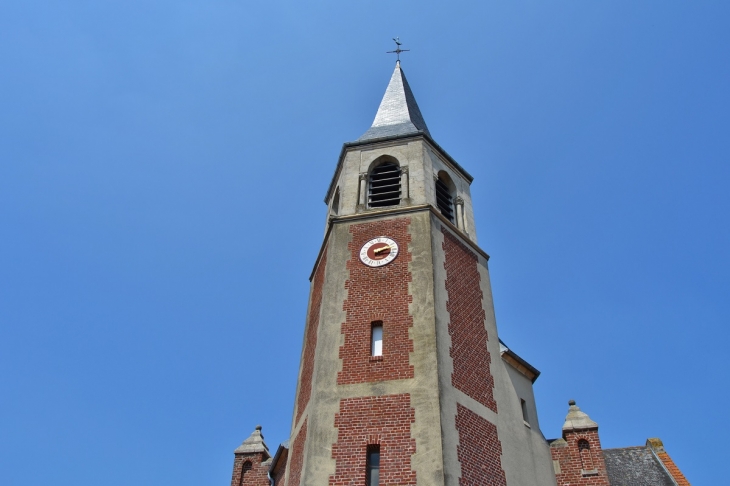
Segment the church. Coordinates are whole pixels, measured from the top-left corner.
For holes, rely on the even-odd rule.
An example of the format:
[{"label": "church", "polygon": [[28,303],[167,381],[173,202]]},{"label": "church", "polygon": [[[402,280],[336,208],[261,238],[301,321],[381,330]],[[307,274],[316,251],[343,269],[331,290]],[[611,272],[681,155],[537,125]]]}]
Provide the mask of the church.
[{"label": "church", "polygon": [[371,127],[357,141],[344,143],[324,201],[327,205],[326,231],[319,253],[314,259],[302,352],[289,440],[272,452],[265,443],[260,425],[235,451],[231,486],[375,486],[379,485],[470,486],[666,486],[690,484],[655,437],[641,446],[602,450],[597,424],[571,399],[560,438],[547,440],[541,431],[532,386],[541,373],[499,339],[492,301],[487,253],[479,246],[470,190],[473,177],[432,138],[398,60]]}]

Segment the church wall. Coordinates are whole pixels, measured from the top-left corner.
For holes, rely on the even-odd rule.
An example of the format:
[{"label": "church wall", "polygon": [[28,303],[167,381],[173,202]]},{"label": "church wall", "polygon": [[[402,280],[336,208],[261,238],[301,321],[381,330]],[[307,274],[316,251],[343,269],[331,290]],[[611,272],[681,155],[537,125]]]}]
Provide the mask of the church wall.
[{"label": "church wall", "polygon": [[270,462],[265,460],[267,457],[262,453],[254,453],[250,454],[235,454],[231,486],[269,486],[268,474],[268,470]]},{"label": "church wall", "polygon": [[[557,463],[554,469],[558,486],[609,486],[609,481],[602,449],[597,428],[596,429],[563,431],[563,440],[559,440],[552,443],[550,449],[553,460]],[[581,452],[579,445],[580,440],[586,441],[590,448]]]},{"label": "church wall", "polygon": [[423,144],[424,156],[424,170],[432,175],[429,185],[426,187],[427,191],[427,201],[436,207],[436,197],[435,192],[434,179],[440,171],[445,171],[452,180],[456,188],[455,198],[458,197],[462,198],[464,202],[464,216],[466,227],[466,233],[470,240],[477,244],[477,235],[474,218],[470,190],[470,183],[460,175],[460,173],[453,169],[450,164],[429,145],[425,143]]},{"label": "church wall", "polygon": [[[349,247],[352,255],[347,263],[349,275],[346,285],[348,296],[344,303],[347,317],[342,326],[344,342],[340,349],[341,368],[336,383],[340,385],[398,379],[413,378],[414,372],[409,358],[413,350],[413,341],[410,336],[413,319],[408,309],[412,297],[409,292],[409,284],[412,279],[410,268],[411,254],[409,246],[411,217],[402,217],[397,219],[368,221],[349,226],[352,237]],[[359,251],[363,244],[375,237],[384,235],[393,238],[401,248],[398,257],[388,265],[375,269],[363,265],[359,258]],[[370,348],[371,328],[374,321],[383,322],[383,356],[372,357]]]},{"label": "church wall", "polygon": [[531,428],[539,430],[539,424],[535,399],[534,394],[533,385],[530,379],[503,360],[502,364],[510,380],[512,387],[511,399],[512,403],[510,408],[514,409],[521,408],[520,398],[525,400],[527,408],[528,422]]},{"label": "church wall", "polygon": [[392,484],[402,486],[418,484],[416,473],[411,466],[411,458],[416,449],[416,442],[412,436],[411,425],[415,420],[415,413],[412,407],[410,393],[392,395],[357,397],[340,400],[340,411],[335,418],[335,425],[338,429],[338,442],[332,446],[332,454],[336,459],[336,472],[330,478],[329,485],[334,486],[360,484],[365,483],[365,473],[364,460],[369,445],[378,445],[380,449],[380,484]]},{"label": "church wall", "polygon": [[[463,440],[469,441],[473,430],[467,427],[470,421],[461,419],[461,424],[457,423],[460,407],[465,408],[496,427],[497,443],[493,437],[494,449],[501,449],[500,463],[508,485],[522,486],[535,485],[555,486],[549,450],[537,426],[531,429],[524,425],[520,406],[514,387],[501,359],[486,259],[475,252],[465,259],[476,267],[480,278],[469,277],[481,291],[481,311],[469,314],[481,320],[486,331],[486,348],[489,359],[489,371],[494,383],[492,390],[496,407],[487,399],[488,395],[476,393],[468,388],[456,386],[460,379],[453,376],[462,372],[451,356],[454,343],[454,331],[450,326],[452,316],[447,305],[449,298],[447,279],[451,277],[445,268],[446,258],[465,258],[462,246],[457,246],[456,256],[447,257],[447,251],[443,250],[445,241],[459,237],[445,230],[451,237],[444,237],[444,226],[436,216],[432,216],[432,229],[431,234],[434,250],[435,301],[443,446],[445,468],[447,472],[445,484],[454,486],[468,484],[468,472],[463,470],[463,463],[483,461],[485,466],[492,464],[486,457],[475,457],[467,458],[464,454],[466,444],[459,448]],[[484,335],[478,332],[474,339],[484,339]],[[481,379],[482,385],[489,380]],[[477,428],[484,428],[482,423]]]},{"label": "church wall", "polygon": [[[438,398],[433,392],[437,387],[437,372],[433,365],[435,358],[435,331],[433,309],[433,285],[429,211],[424,211],[403,215],[381,216],[376,220],[339,220],[334,223],[327,242],[327,262],[310,403],[299,422],[308,419],[306,443],[304,447],[301,484],[321,486],[328,483],[340,466],[334,446],[340,442],[336,420],[357,420],[350,407],[354,399],[373,400],[377,397],[392,396],[407,396],[409,405],[402,413],[412,413],[412,423],[408,422],[409,439],[413,439],[415,451],[410,458],[410,469],[421,484],[443,484],[443,470],[439,427]],[[348,282],[366,268],[357,260],[361,244],[368,239],[383,235],[396,236],[402,252],[391,265],[407,264],[409,274],[398,278],[407,278],[405,288],[396,291],[405,295],[408,325],[398,330],[410,338],[412,349],[405,349],[406,366],[398,366],[395,371],[406,370],[406,376],[388,373],[365,374],[354,380],[349,379],[337,386],[338,378],[353,363],[347,346],[348,314],[345,309],[355,312],[377,310],[377,305],[371,308],[366,299],[376,297],[379,292],[354,298],[352,284]],[[387,267],[371,270],[373,288],[388,283],[383,271]],[[355,376],[371,364],[367,353],[356,367],[351,368],[348,377]],[[363,450],[360,466],[364,475],[365,458]],[[347,306],[351,296],[353,305],[360,301],[360,308]],[[370,318],[361,317],[361,322],[370,327]],[[368,337],[362,350],[370,350]],[[297,442],[296,426],[291,441]],[[392,414],[391,410],[383,410],[383,416]],[[341,354],[342,348],[347,348],[346,357]],[[368,444],[362,442],[354,447],[363,447]],[[387,340],[387,316],[384,316]],[[292,455],[296,454],[296,446],[292,445]],[[290,470],[289,486],[293,486]],[[366,234],[369,227],[374,234]],[[376,435],[377,429],[367,435]]]},{"label": "church wall", "polygon": [[303,355],[301,361],[301,372],[299,382],[299,391],[297,397],[295,423],[299,421],[309,401],[311,394],[312,378],[319,326],[321,305],[323,296],[323,292],[324,278],[327,260],[327,252],[325,250],[316,270],[312,281],[311,288],[310,301],[305,333],[303,349]]},{"label": "church wall", "polygon": [[[367,212],[367,208],[359,206],[360,194],[360,177],[368,175],[375,161],[384,156],[391,157],[397,160],[403,170],[408,170],[408,187],[402,187],[403,199],[399,206],[403,207],[407,206],[429,204],[436,206],[435,183],[434,177],[442,170],[449,174],[456,187],[454,198],[459,197],[464,201],[463,209],[467,236],[476,243],[477,239],[470,190],[470,183],[427,142],[423,139],[418,138],[405,142],[401,140],[377,143],[363,147],[349,148],[345,154],[335,186],[340,192],[339,216],[344,216]],[[335,191],[332,192],[329,202],[328,219],[331,213],[331,206]]]},{"label": "church wall", "polygon": [[304,455],[308,429],[307,424],[307,419],[306,416],[291,444],[292,454],[291,460],[288,464],[289,474],[288,486],[299,486],[301,483],[302,470],[304,465]]}]

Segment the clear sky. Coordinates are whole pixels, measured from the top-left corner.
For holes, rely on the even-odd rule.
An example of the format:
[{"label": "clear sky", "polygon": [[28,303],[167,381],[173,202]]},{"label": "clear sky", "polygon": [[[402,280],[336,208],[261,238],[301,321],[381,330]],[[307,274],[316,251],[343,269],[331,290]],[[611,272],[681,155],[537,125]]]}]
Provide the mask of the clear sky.
[{"label": "clear sky", "polygon": [[370,126],[394,65],[392,36],[404,41],[403,67],[434,139],[475,177],[472,187],[480,245],[488,252],[500,337],[543,373],[535,385],[544,436],[557,438],[571,397],[599,424],[604,447],[643,445],[647,437],[659,437],[693,485],[727,482],[730,318],[730,190],[730,1],[531,0],[455,2],[375,1],[248,2],[227,0],[0,1],[0,479],[2,485],[228,485],[234,450],[260,422],[270,449],[288,438],[308,294],[308,278],[322,239],[326,208],[322,201],[343,142],[355,140]]}]

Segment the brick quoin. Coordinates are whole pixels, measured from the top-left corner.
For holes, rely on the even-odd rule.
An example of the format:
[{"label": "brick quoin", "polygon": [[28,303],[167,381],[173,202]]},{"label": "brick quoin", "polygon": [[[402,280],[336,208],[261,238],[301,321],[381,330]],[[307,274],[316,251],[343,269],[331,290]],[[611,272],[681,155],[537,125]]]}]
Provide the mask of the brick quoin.
[{"label": "brick quoin", "polygon": [[[352,239],[348,246],[351,256],[347,264],[349,278],[346,282],[347,298],[342,305],[347,318],[341,327],[345,342],[340,348],[339,356],[342,361],[342,369],[338,374],[338,385],[414,378],[414,369],[409,360],[414,345],[409,336],[409,329],[413,324],[413,318],[409,314],[409,304],[413,301],[408,292],[412,277],[408,267],[412,257],[408,248],[411,237],[409,232],[410,217],[390,220],[370,222],[350,226]],[[399,247],[399,254],[390,264],[376,268],[369,267],[360,262],[359,253],[364,243],[379,236],[387,236],[395,240]],[[373,321],[383,321],[383,358],[371,359],[371,325]]]},{"label": "brick quoin", "polygon": [[270,482],[268,478],[268,473],[269,463],[264,463],[263,453],[254,453],[252,454],[237,454],[235,455],[231,486],[270,486]]},{"label": "brick quoin", "polygon": [[490,369],[490,354],[487,347],[488,334],[485,328],[486,315],[482,305],[483,294],[480,287],[480,275],[478,269],[478,257],[447,230],[442,227],[442,232],[444,236],[443,249],[445,253],[446,289],[448,296],[446,307],[450,317],[448,328],[451,339],[450,355],[453,361],[452,386],[497,413],[497,406],[493,396],[494,381]]},{"label": "brick quoin", "polygon": [[502,448],[497,433],[497,429],[495,425],[463,406],[457,403],[456,427],[458,432],[459,442],[457,449],[457,456],[461,466],[461,476],[459,480],[459,486],[506,486],[506,478],[501,463]]},{"label": "brick quoin", "polygon": [[361,486],[365,484],[366,474],[366,455],[368,445],[380,445],[380,485],[403,486],[416,484],[416,473],[411,468],[411,457],[416,451],[415,439],[411,438],[411,425],[415,420],[415,411],[410,405],[410,394],[374,396],[344,399],[340,401],[340,409],[335,418],[335,425],[338,429],[338,441],[332,446],[332,456],[336,461],[335,474],[330,476],[329,486]]},{"label": "brick quoin", "polygon": [[[550,450],[553,461],[559,461],[560,471],[556,476],[558,486],[610,486],[602,450],[597,430],[582,430],[574,432],[565,433],[564,438],[567,444],[563,446],[551,446]],[[583,476],[583,460],[578,445],[580,440],[586,440],[590,446],[590,459],[596,472]]]},{"label": "brick quoin", "polygon": [[323,294],[324,277],[327,259],[327,250],[323,254],[313,278],[313,286],[310,309],[308,314],[303,357],[302,360],[302,371],[299,394],[297,400],[297,415],[295,423],[297,424],[308,403],[311,395],[313,369],[316,348],[321,306]]},{"label": "brick quoin", "polygon": [[307,420],[306,417],[296,437],[292,443],[291,456],[291,464],[289,474],[289,479],[286,486],[299,486],[300,484],[304,458],[304,450],[307,434]]}]

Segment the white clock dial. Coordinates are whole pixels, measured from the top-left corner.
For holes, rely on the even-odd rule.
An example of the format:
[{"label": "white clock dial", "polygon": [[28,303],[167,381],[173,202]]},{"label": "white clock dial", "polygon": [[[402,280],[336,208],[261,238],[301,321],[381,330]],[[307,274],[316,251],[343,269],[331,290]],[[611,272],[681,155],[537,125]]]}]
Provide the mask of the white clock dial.
[{"label": "white clock dial", "polygon": [[388,264],[397,257],[399,250],[397,243],[393,239],[383,236],[372,239],[364,244],[360,251],[360,260],[366,265],[373,267],[379,267]]}]

